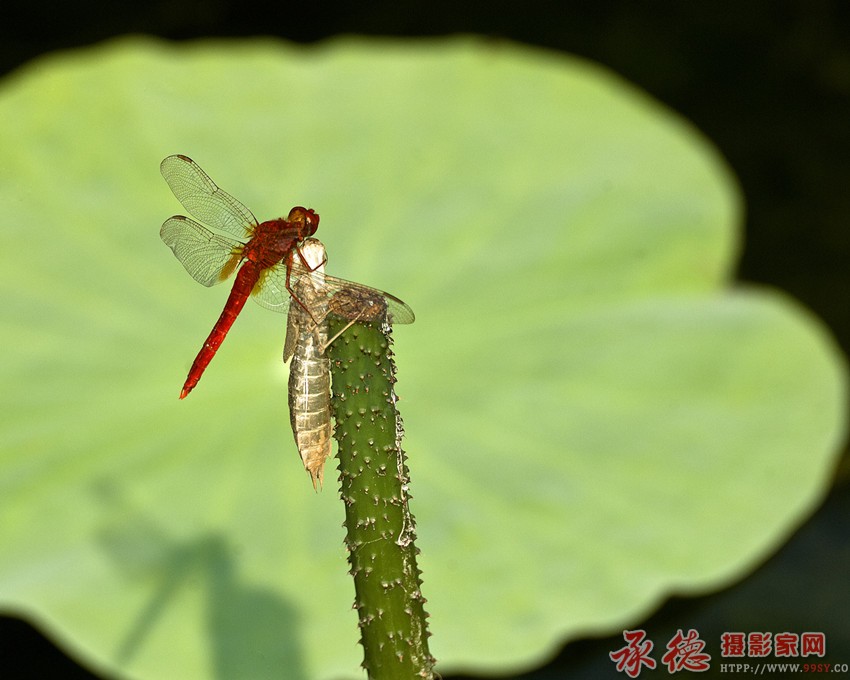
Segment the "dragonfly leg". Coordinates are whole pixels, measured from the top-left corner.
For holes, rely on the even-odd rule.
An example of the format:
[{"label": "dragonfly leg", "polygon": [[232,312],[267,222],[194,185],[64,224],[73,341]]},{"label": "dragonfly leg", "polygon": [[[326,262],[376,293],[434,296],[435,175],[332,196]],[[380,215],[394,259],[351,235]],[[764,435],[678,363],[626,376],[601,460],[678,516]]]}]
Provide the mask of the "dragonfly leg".
[{"label": "dragonfly leg", "polygon": [[315,267],[311,267],[310,263],[306,259],[303,254],[300,247],[296,245],[295,250],[298,255],[301,262],[306,269],[311,273],[315,271],[323,266],[327,263],[327,254],[325,253],[321,262],[316,265]]}]

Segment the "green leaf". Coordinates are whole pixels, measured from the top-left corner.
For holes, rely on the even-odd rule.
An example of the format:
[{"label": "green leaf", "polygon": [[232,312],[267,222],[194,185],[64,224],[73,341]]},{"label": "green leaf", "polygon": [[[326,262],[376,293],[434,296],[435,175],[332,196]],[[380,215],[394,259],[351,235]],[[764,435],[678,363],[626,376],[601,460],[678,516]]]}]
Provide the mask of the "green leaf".
[{"label": "green leaf", "polygon": [[571,636],[626,627],[670,593],[703,593],[741,577],[782,542],[822,498],[844,433],[844,362],[820,322],[776,291],[727,285],[735,264],[740,213],[736,186],[717,154],[692,128],[614,76],[588,63],[534,50],[467,39],[405,43],[347,40],[308,49],[261,41],[180,46],[130,39],[37,61],[8,79],[0,90],[0,203],[4,216],[0,387],[0,604],[32,617],[64,645],[100,669],[138,678],[356,677],[361,659],[341,525],[344,515],[329,468],[323,494],[315,495],[288,432],[283,318],[253,305],[244,311],[196,391],[183,403],[176,399],[186,371],[223,305],[228,291],[197,286],[158,239],[159,224],[181,209],[157,173],[161,158],[186,153],[262,219],[285,215],[293,204],[316,208],[332,274],[390,290],[416,309],[417,323],[395,328],[401,414],[404,418],[433,652],[443,673],[460,667],[504,671],[537,662]]}]

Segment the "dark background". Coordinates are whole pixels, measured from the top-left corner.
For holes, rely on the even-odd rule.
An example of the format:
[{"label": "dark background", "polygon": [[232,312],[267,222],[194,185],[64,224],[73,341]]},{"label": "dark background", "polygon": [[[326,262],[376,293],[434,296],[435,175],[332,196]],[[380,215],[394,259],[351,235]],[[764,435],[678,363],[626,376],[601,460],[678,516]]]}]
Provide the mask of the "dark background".
[{"label": "dark background", "polygon": [[[440,0],[414,5],[384,0],[375,3],[271,2],[252,0],[160,0],[148,3],[96,0],[56,3],[11,1],[0,9],[0,77],[47,51],[88,45],[125,33],[144,33],[179,40],[211,36],[273,35],[308,44],[343,34],[411,37],[474,33],[581,55],[606,65],[694,122],[719,148],[740,179],[747,205],[746,240],[737,278],[785,289],[828,324],[846,354],[850,343],[850,305],[847,301],[850,242],[850,3],[839,0],[724,0],[704,3],[661,0],[650,2],[525,2],[500,5],[491,1],[451,2]],[[850,491],[845,458],[830,494],[817,514],[795,533],[788,544],[746,580],[723,592],[702,598],[671,598],[650,620],[631,626],[644,629],[659,651],[678,629],[696,628],[714,655],[710,676],[719,675],[718,638],[723,631],[823,631],[827,638],[827,657],[803,660],[850,664]],[[96,678],[53,647],[28,621],[0,617],[0,678]],[[608,653],[624,645],[621,635],[567,644],[548,666],[529,670],[526,679],[615,677]],[[667,669],[641,675],[658,678]]]}]

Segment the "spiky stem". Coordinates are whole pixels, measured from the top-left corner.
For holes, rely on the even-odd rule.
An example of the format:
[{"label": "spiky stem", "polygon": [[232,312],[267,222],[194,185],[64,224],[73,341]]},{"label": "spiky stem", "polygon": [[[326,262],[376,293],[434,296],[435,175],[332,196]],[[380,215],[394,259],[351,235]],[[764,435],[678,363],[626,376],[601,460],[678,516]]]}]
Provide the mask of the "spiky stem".
[{"label": "spiky stem", "polygon": [[[401,442],[403,431],[394,393],[395,367],[392,359],[390,327],[377,321],[372,323],[355,323],[328,348],[332,375],[332,405],[340,466],[341,494],[346,510],[347,545],[355,589],[355,607],[358,612],[364,656],[363,666],[373,680],[433,678],[434,659],[430,654],[420,574],[416,561],[414,518],[409,509],[409,477]],[[347,322],[331,317],[330,334],[335,335]]]}]

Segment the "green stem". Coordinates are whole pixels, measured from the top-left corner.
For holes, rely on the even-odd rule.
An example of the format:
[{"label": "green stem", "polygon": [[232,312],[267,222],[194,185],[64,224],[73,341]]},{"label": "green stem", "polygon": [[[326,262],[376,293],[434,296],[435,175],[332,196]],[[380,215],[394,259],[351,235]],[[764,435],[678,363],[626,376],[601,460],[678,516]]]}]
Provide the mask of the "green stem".
[{"label": "green stem", "polygon": [[[364,651],[363,665],[371,679],[433,678],[434,660],[428,649],[428,635],[420,575],[416,560],[414,519],[409,509],[409,477],[401,442],[403,432],[393,387],[395,368],[390,347],[390,327],[377,322],[352,324],[328,349],[332,375],[332,404],[340,464],[341,494],[346,510],[347,545],[356,594],[355,600]],[[347,322],[330,317],[330,336],[335,335]]]}]

